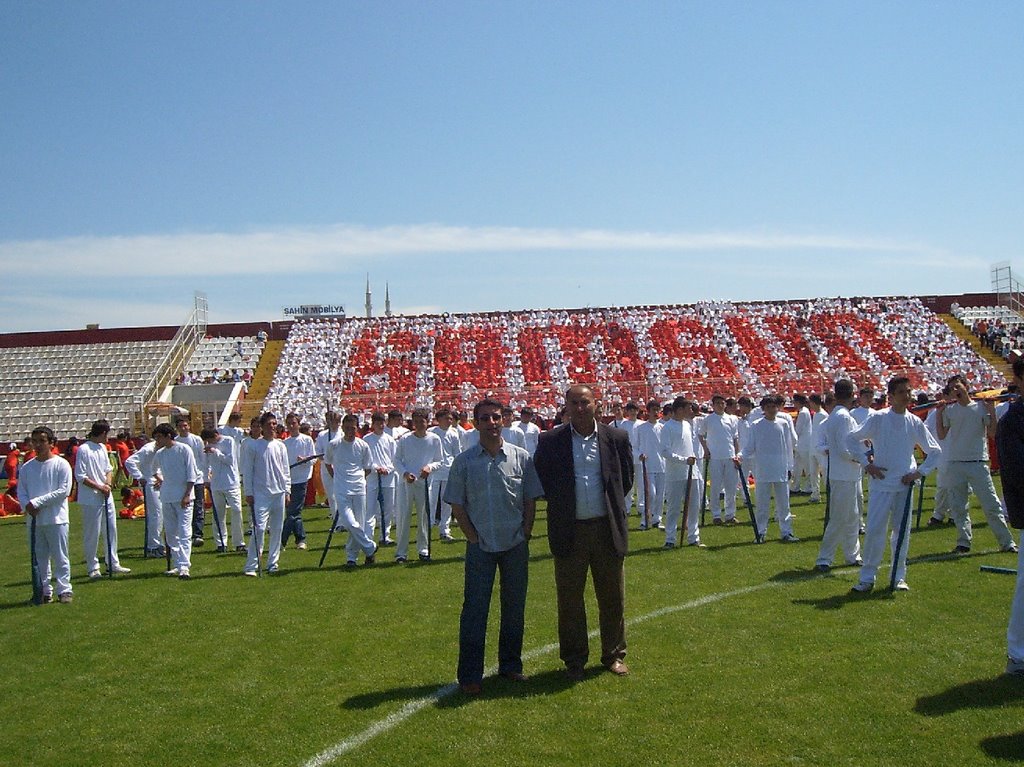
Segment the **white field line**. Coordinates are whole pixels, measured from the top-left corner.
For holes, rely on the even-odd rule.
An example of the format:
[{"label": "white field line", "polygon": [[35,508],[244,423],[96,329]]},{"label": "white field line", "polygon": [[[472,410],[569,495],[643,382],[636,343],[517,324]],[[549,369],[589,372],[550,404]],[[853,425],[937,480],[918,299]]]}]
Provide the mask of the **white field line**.
[{"label": "white field line", "polygon": [[[325,767],[342,756],[356,749],[376,737],[396,727],[423,709],[457,691],[459,685],[452,683],[436,689],[431,694],[409,702],[388,716],[373,723],[364,730],[333,745],[305,762],[303,767]],[[626,623],[630,626],[678,612],[708,605],[732,597],[803,581],[808,578],[797,578],[790,580],[770,581],[729,591],[707,595],[678,605],[664,607],[630,619]],[[525,661],[556,651],[559,647],[556,642],[529,650],[522,655]],[[485,675],[492,675],[498,672],[496,666],[485,670]],[[598,637],[600,631],[596,629],[588,633],[591,639]]]}]

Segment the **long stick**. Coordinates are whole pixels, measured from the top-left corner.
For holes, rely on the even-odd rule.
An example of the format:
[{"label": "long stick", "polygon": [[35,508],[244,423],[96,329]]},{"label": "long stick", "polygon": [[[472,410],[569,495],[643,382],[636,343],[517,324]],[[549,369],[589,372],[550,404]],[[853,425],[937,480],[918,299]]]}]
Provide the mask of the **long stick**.
[{"label": "long stick", "polygon": [[383,500],[382,479],[383,475],[377,473],[377,499],[380,518],[380,539],[382,545],[386,539],[386,532],[384,519]]},{"label": "long stick", "polygon": [[32,587],[32,603],[36,605],[42,604],[42,585],[40,579],[39,567],[36,555],[36,524],[37,520],[35,515],[33,515],[30,524],[30,545],[31,565]]},{"label": "long stick", "polygon": [[701,511],[700,526],[704,527],[706,523],[706,514],[708,503],[708,477],[709,457],[706,455],[704,459],[702,481],[702,488]]},{"label": "long stick", "polygon": [[830,518],[831,490],[830,467],[830,455],[827,455],[826,482],[826,503],[824,515],[823,534],[827,529]]},{"label": "long stick", "polygon": [[294,463],[289,465],[290,469],[320,458],[324,457],[324,454],[314,454],[314,455],[299,459],[299,460]]},{"label": "long stick", "polygon": [[925,477],[921,477],[921,488],[919,494],[916,515],[916,521],[915,525],[916,529],[920,529],[921,525],[921,520],[923,512],[924,492]]},{"label": "long stick", "polygon": [[167,536],[167,532],[166,521],[164,524],[163,534],[164,546],[166,562],[166,567],[167,571],[171,571],[171,550],[168,541]]},{"label": "long stick", "polygon": [[427,558],[429,561],[431,555],[432,526],[430,520],[429,482],[429,476],[424,479],[424,498],[425,500],[423,512],[426,515],[428,524],[427,537]]},{"label": "long stick", "polygon": [[688,521],[690,506],[690,500],[692,481],[693,469],[694,463],[689,463],[686,484],[686,492],[683,507],[682,531],[679,537],[680,545],[688,533]]},{"label": "long stick", "polygon": [[108,495],[103,510],[105,521],[107,557],[107,572],[109,578],[113,578],[114,571],[113,568],[113,559],[111,533],[111,516],[109,512],[113,506],[113,501],[112,496]]},{"label": "long stick", "polygon": [[216,505],[215,494],[211,486],[210,491],[211,505],[214,521],[218,548],[226,548],[226,529],[223,537],[221,534],[221,529],[220,520]]},{"label": "long stick", "polygon": [[330,547],[334,531],[337,526],[340,512],[340,507],[336,502],[336,509],[328,535],[327,540],[319,561],[318,568],[322,568],[324,562],[328,551]]},{"label": "long stick", "polygon": [[763,535],[759,532],[746,478],[741,464],[737,464],[736,468],[740,476],[740,482],[754,533],[755,543],[763,543]]},{"label": "long stick", "polygon": [[144,514],[144,536],[143,553],[144,559],[148,559],[149,553],[149,536],[149,511],[147,499],[147,487],[146,480],[143,478],[141,488],[142,486]]},{"label": "long stick", "polygon": [[251,512],[252,534],[254,539],[257,561],[257,577],[262,577],[262,564],[261,560],[263,540],[263,531],[259,530],[255,509],[255,497]]},{"label": "long stick", "polygon": [[641,459],[643,488],[644,508],[644,527],[650,529],[650,489],[648,473],[646,456],[642,456]]},{"label": "long stick", "polygon": [[897,574],[899,566],[903,558],[902,552],[904,543],[908,533],[910,510],[911,509],[913,488],[915,483],[911,483],[908,488],[899,530],[896,547],[893,553],[893,559],[891,568],[890,589],[895,590],[897,579]]}]

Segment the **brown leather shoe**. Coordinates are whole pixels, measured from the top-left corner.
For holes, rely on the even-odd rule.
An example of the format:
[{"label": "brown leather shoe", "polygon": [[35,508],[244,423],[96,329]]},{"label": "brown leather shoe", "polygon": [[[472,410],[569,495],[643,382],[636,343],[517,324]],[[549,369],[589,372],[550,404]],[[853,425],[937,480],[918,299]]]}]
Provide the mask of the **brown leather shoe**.
[{"label": "brown leather shoe", "polygon": [[621,660],[617,660],[607,667],[610,672],[617,676],[625,676],[630,674],[629,670],[625,663]]},{"label": "brown leather shoe", "polygon": [[480,683],[466,683],[464,684],[460,684],[460,689],[463,694],[473,696],[478,695],[482,692],[482,687]]},{"label": "brown leather shoe", "polygon": [[524,674],[520,672],[501,672],[500,676],[510,681],[519,682],[523,682],[528,680],[528,677]]},{"label": "brown leather shoe", "polygon": [[582,681],[585,677],[585,672],[583,667],[570,666],[565,669],[565,674],[570,681],[577,682]]}]

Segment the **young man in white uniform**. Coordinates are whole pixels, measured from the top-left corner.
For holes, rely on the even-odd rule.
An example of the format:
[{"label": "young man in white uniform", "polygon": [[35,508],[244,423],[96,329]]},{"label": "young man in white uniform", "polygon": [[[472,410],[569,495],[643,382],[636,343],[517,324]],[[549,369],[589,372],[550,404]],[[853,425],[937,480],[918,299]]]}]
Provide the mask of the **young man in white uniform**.
[{"label": "young man in white uniform", "polygon": [[516,425],[523,433],[525,437],[525,443],[527,451],[530,452],[531,456],[535,453],[540,435],[540,429],[534,421],[535,413],[533,409],[529,407],[523,407],[521,410],[520,420]]},{"label": "young man in white uniform", "polygon": [[447,543],[452,542],[451,527],[452,510],[450,505],[444,501],[445,489],[448,480],[450,468],[456,456],[462,452],[460,436],[457,429],[453,427],[453,418],[450,410],[444,408],[435,413],[437,424],[427,430],[438,436],[442,445],[443,457],[441,465],[432,473],[431,482],[436,485],[433,502],[435,505],[432,512],[439,520],[440,539]]},{"label": "young man in white uniform", "polygon": [[166,537],[171,556],[171,567],[166,574],[184,580],[190,579],[190,561],[193,537],[192,519],[195,487],[199,482],[201,475],[189,446],[175,439],[175,432],[169,424],[160,424],[154,430],[153,435],[157,448],[153,468],[153,484],[159,491],[166,528]]},{"label": "young man in white uniform", "polygon": [[354,414],[347,414],[341,421],[342,433],[329,443],[325,458],[333,475],[333,484],[338,512],[338,524],[350,533],[346,544],[347,566],[356,566],[359,549],[364,552],[366,565],[374,565],[376,548],[371,536],[372,530],[367,523],[366,508],[366,477],[372,466],[370,450],[366,442],[356,436],[358,420]]},{"label": "young man in white uniform", "polygon": [[72,487],[72,471],[68,462],[55,452],[56,440],[53,431],[48,427],[38,427],[31,432],[31,443],[36,456],[21,466],[18,477],[17,493],[31,537],[33,523],[35,527],[34,555],[43,604],[53,600],[51,577],[55,578],[58,601],[63,604],[71,603],[73,598],[68,544],[69,517],[68,500]]},{"label": "young man in white uniform", "polygon": [[297,414],[289,413],[286,417],[286,425],[289,435],[284,441],[291,473],[291,483],[281,544],[282,549],[286,546],[290,536],[294,535],[297,549],[303,550],[307,548],[305,532],[302,517],[305,500],[307,485],[312,476],[315,460],[315,444],[309,435],[300,432],[301,423]]},{"label": "young man in white uniform", "polygon": [[82,514],[84,553],[88,576],[94,580],[101,577],[97,551],[101,534],[108,545],[110,556],[107,566],[117,573],[129,573],[130,569],[120,564],[117,551],[118,543],[115,507],[112,492],[113,473],[105,442],[109,431],[109,423],[101,420],[93,423],[86,441],[81,443],[77,454],[74,474],[79,486],[78,500]]},{"label": "young man in white uniform", "polygon": [[756,487],[755,512],[758,541],[763,543],[766,537],[770,514],[771,498],[775,500],[775,516],[779,524],[781,542],[789,543],[800,541],[793,532],[789,501],[789,482],[792,478],[793,458],[792,429],[779,417],[779,398],[768,396],[761,399],[760,406],[764,416],[751,424],[745,443],[738,458],[741,464],[752,461]]},{"label": "young man in white uniform", "polygon": [[235,550],[245,550],[241,503],[241,491],[239,469],[239,447],[233,438],[223,435],[212,429],[204,429],[201,433],[209,469],[209,484],[212,502],[217,512],[214,519],[220,526],[215,532],[218,553],[227,550],[228,539],[227,535],[228,511],[231,515],[231,535]]},{"label": "young man in white uniform", "polygon": [[739,479],[735,459],[739,449],[739,431],[738,418],[725,413],[725,398],[721,395],[714,395],[712,399],[713,412],[705,417],[701,422],[699,435],[708,456],[708,470],[710,481],[709,493],[714,525],[723,524],[723,511],[719,504],[719,496],[724,493],[724,524],[736,525],[736,494]]},{"label": "young man in white uniform", "polygon": [[683,397],[677,397],[673,403],[673,418],[662,426],[660,437],[662,454],[666,463],[666,490],[665,539],[664,548],[675,548],[677,539],[677,532],[687,493],[687,477],[690,476],[688,517],[686,521],[687,530],[682,531],[690,545],[700,546],[699,529],[700,495],[693,434],[690,419],[692,415],[691,403]]},{"label": "young man in white uniform", "polygon": [[[659,419],[660,405],[656,400],[651,400],[647,405],[647,419],[635,428],[635,450],[640,466],[636,475],[636,481],[640,486],[640,505],[641,529],[660,527],[665,496],[665,459],[661,452],[661,438],[662,425]],[[644,468],[646,466],[646,487],[644,480],[645,475]]]},{"label": "young man in white uniform", "polygon": [[180,416],[176,421],[177,436],[176,441],[187,445],[191,450],[201,477],[194,489],[192,520],[192,544],[197,547],[204,546],[205,498],[205,479],[208,473],[208,466],[205,453],[205,445],[200,437],[192,433],[190,419],[186,416]]},{"label": "young man in white uniform", "polygon": [[427,430],[428,412],[424,409],[416,409],[412,415],[413,430],[399,440],[396,452],[395,465],[402,478],[402,492],[398,502],[398,512],[396,516],[397,539],[396,562],[407,562],[410,523],[413,507],[418,510],[417,548],[420,561],[430,561],[428,539],[430,535],[431,516],[435,495],[430,492],[431,484],[430,474],[442,464],[443,452],[440,439]]},{"label": "young man in white uniform", "polygon": [[380,521],[380,545],[389,546],[395,544],[391,537],[391,529],[394,523],[397,476],[394,463],[397,443],[385,430],[385,416],[381,413],[374,413],[371,417],[371,432],[363,438],[370,450],[372,468],[367,478],[367,518],[374,531]]},{"label": "young man in white uniform", "polygon": [[859,456],[850,452],[845,439],[858,425],[847,409],[853,404],[855,394],[853,382],[842,378],[834,384],[836,403],[822,427],[828,458],[828,473],[826,479],[829,490],[829,515],[815,567],[820,572],[830,571],[836,549],[841,548],[846,566],[861,564],[860,555],[859,528],[860,520],[856,498],[861,491],[861,478],[862,472]]},{"label": "young man in white uniform", "polygon": [[320,463],[320,476],[326,498],[328,502],[328,519],[333,520],[336,515],[335,497],[332,485],[333,480],[327,462],[326,456],[329,443],[340,435],[341,414],[334,411],[328,411],[325,416],[325,429],[319,432],[314,442],[315,454],[324,456]]},{"label": "young man in white uniform", "polygon": [[[852,590],[864,593],[872,590],[884,551],[886,534],[892,521],[891,548],[895,590],[909,590],[906,580],[906,558],[909,547],[910,525],[905,512],[912,504],[914,483],[937,467],[942,450],[919,418],[907,410],[912,398],[909,380],[904,377],[895,377],[889,381],[887,388],[890,402],[890,409],[871,413],[865,422],[846,437],[848,451],[858,458],[870,478],[867,524],[862,552],[863,562],[859,581]],[[862,440],[871,440],[874,452],[872,463],[863,454]],[[918,468],[914,455],[914,447],[920,447],[927,455],[925,462]]]},{"label": "young man in white uniform", "polygon": [[241,467],[246,496],[246,502],[252,511],[253,533],[250,539],[248,556],[244,571],[246,576],[257,576],[264,534],[269,525],[269,551],[266,569],[268,573],[278,572],[285,510],[291,483],[288,454],[283,442],[277,438],[277,419],[275,414],[267,412],[260,417],[262,438],[247,441]]}]

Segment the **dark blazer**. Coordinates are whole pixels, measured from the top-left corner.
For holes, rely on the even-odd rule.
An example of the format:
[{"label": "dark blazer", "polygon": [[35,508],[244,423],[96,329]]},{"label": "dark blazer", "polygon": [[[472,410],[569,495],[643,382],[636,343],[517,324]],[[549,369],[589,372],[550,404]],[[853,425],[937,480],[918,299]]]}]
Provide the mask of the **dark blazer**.
[{"label": "dark blazer", "polygon": [[995,439],[1000,467],[1000,474],[1005,508],[1010,526],[1019,529],[1024,528],[1024,402],[1017,400],[1011,404],[1007,411],[997,424]]},{"label": "dark blazer", "polygon": [[[570,555],[574,546],[576,505],[571,428],[566,424],[540,434],[534,461],[547,501],[548,541],[553,555],[557,557]],[[597,422],[597,435],[606,508],[616,553],[624,558],[628,550],[627,537],[627,520],[624,498],[633,485],[634,471],[632,452],[628,435],[624,430]]]}]

